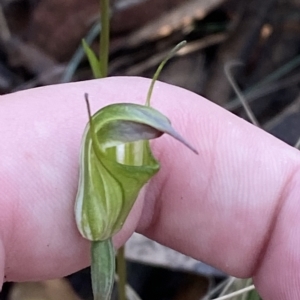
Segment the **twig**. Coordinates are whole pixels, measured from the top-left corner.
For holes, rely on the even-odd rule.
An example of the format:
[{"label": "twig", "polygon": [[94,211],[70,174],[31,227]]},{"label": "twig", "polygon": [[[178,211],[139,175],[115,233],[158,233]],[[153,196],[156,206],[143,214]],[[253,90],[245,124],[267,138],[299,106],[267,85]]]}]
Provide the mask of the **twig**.
[{"label": "twig", "polygon": [[[257,94],[259,95],[261,94],[265,95],[267,94],[262,92],[266,89],[271,90],[268,94],[272,92],[273,90],[276,91],[286,86],[291,84],[291,77],[293,80],[294,76],[287,78],[280,82],[275,82],[294,70],[300,65],[300,54],[294,58],[285,64],[281,66],[273,72],[268,75],[261,81],[247,89],[243,93],[245,97],[247,97],[248,101],[253,100],[253,97],[258,97]],[[239,99],[234,99],[228,103],[225,107],[230,110],[238,108],[240,103]]]},{"label": "twig", "polygon": [[231,63],[226,63],[224,67],[225,73],[227,77],[227,78],[238,97],[247,115],[253,124],[257,126],[257,127],[261,127],[260,126],[250,107],[239,88],[233,78],[231,72],[232,67],[240,65],[242,65],[242,63],[238,62],[229,62]]},{"label": "twig", "polygon": [[261,28],[266,19],[270,15],[270,11],[274,5],[275,0],[267,0],[263,1],[259,0],[253,0],[251,1],[237,1],[242,8],[243,12],[240,17],[240,21],[238,25],[224,44],[220,48],[218,51],[217,57],[214,61],[213,65],[211,68],[211,74],[208,79],[204,93],[206,97],[220,105],[224,106],[228,100],[231,92],[231,88],[224,75],[222,66],[224,66],[230,60],[237,59],[243,62],[247,62],[253,50],[254,45],[255,47],[260,36]]},{"label": "twig", "polygon": [[216,293],[220,290],[224,288],[224,290],[227,286],[230,281],[231,283],[231,281],[233,277],[229,277],[227,278],[222,282],[215,287],[211,290],[202,298],[200,299],[203,300],[208,300]]},{"label": "twig", "polygon": [[255,289],[254,285],[252,285],[247,287],[234,292],[221,297],[219,297],[212,300],[227,300],[233,297],[246,293]]},{"label": "twig", "polygon": [[[285,88],[298,84],[300,81],[300,73],[291,76],[279,82],[275,82],[266,86],[261,86],[256,90],[257,89],[250,91],[252,92],[245,92],[244,98],[246,95],[247,102],[250,103],[262,97],[271,93],[273,93]],[[224,106],[224,108],[231,111],[237,109],[241,106],[241,103],[239,99],[237,99],[230,102]]]}]

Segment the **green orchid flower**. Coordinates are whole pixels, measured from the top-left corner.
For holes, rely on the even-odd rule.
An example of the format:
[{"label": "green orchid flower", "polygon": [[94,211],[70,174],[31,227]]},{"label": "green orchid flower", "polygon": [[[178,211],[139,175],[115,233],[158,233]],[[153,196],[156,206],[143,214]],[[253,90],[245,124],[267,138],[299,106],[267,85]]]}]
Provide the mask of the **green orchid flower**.
[{"label": "green orchid flower", "polygon": [[146,106],[127,103],[108,105],[100,110],[91,118],[84,135],[84,142],[81,155],[81,171],[78,195],[75,208],[77,225],[82,236],[92,241],[99,241],[108,239],[121,229],[137,197],[140,190],[144,185],[159,169],[159,163],[152,155],[148,140],[156,138],[166,132],[192,149],[172,127],[170,121],[158,111]]},{"label": "green orchid flower", "polygon": [[160,166],[151,151],[149,140],[157,138],[166,133],[178,140],[196,153],[198,152],[182,138],[173,128],[168,118],[156,110],[150,107],[150,99],[154,83],[162,67],[166,62],[182,44],[179,44],[161,64],[152,81],[148,94],[146,106],[128,103],[122,103],[109,105],[101,109],[91,116],[87,93],[85,94],[89,115],[89,122],[84,133],[81,152],[80,165],[80,177],[75,208],[75,214],[77,226],[82,236],[92,242],[92,283],[95,300],[109,300],[114,280],[114,250],[111,239],[122,227],[141,189],[158,171]]}]

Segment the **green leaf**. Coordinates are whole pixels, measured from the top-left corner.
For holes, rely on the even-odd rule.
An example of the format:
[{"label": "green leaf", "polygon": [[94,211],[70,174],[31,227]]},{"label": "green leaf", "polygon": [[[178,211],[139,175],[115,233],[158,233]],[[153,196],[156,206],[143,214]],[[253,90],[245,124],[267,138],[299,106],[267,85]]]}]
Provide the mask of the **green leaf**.
[{"label": "green leaf", "polygon": [[104,241],[93,241],[91,244],[91,262],[92,260],[91,269],[92,285],[94,300],[109,300],[112,292],[114,282],[115,266],[115,253],[111,238]]},{"label": "green leaf", "polygon": [[88,60],[93,73],[93,76],[96,78],[101,78],[103,77],[101,73],[100,62],[97,57],[93,50],[90,47],[84,39],[82,39],[82,45],[86,55],[87,55]]},{"label": "green leaf", "polygon": [[183,143],[191,149],[196,152],[172,127],[170,121],[158,111],[150,107],[127,103],[106,106],[93,115],[85,131],[81,153],[80,179],[75,210],[77,225],[82,235],[89,240],[96,241],[108,239],[121,229],[142,187],[159,169],[159,163],[152,155],[148,140],[159,137],[164,133],[167,133]]}]

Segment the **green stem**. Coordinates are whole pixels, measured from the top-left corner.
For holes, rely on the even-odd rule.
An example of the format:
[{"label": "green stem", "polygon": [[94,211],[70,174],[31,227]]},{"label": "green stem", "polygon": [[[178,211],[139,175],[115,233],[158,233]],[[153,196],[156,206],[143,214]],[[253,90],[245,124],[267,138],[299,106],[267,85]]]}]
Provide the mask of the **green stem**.
[{"label": "green stem", "polygon": [[101,28],[102,28],[100,36],[100,52],[99,56],[101,73],[102,77],[107,77],[108,75],[108,69],[109,47],[109,39],[110,23],[109,21],[110,17],[109,4],[109,0],[100,0],[101,18]]},{"label": "green stem", "polygon": [[127,281],[126,277],[127,277],[126,273],[126,269],[125,250],[124,252],[125,248],[124,246],[120,248],[117,253],[117,271],[119,279],[118,282],[118,299],[121,300],[126,300],[126,281]]},{"label": "green stem", "polygon": [[168,61],[170,59],[175,55],[177,51],[178,51],[186,45],[186,41],[182,41],[173,48],[168,54],[165,59],[161,62],[154,75],[151,82],[148,92],[145,105],[150,107],[150,101],[154,85],[160,74],[164,66]]},{"label": "green stem", "polygon": [[110,300],[113,286],[114,282],[115,264],[115,260],[114,249],[111,238],[103,241],[92,241],[91,250],[91,260],[92,258],[91,267],[92,286],[93,290],[94,300]]}]

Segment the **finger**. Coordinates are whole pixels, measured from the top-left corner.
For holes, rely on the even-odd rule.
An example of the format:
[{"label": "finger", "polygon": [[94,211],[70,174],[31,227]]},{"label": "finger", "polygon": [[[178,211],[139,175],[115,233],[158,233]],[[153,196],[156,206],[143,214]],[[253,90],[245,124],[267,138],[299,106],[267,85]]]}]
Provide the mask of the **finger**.
[{"label": "finger", "polygon": [[[124,229],[119,235],[115,245],[122,243],[132,233],[139,219],[138,230],[164,244],[216,266],[236,276],[248,276],[257,274],[257,283],[267,298],[269,291],[261,278],[276,270],[276,264],[264,265],[268,251],[274,254],[271,245],[276,236],[277,220],[284,214],[283,203],[289,203],[295,184],[289,184],[297,179],[299,160],[298,152],[200,97],[178,88],[159,83],[155,88],[153,106],[159,109],[169,117],[179,132],[194,144],[201,155],[197,156],[170,138],[164,137],[153,143],[154,151],[162,163],[162,170],[145,190],[145,197],[140,197]],[[105,80],[49,87],[10,95],[2,99],[0,139],[2,144],[0,152],[5,159],[0,164],[0,172],[4,187],[1,202],[4,209],[0,211],[1,234],[6,256],[5,262],[8,279],[21,280],[64,275],[86,265],[88,261],[88,243],[81,239],[76,230],[73,214],[73,207],[77,183],[80,139],[87,120],[83,92],[89,92],[94,110],[111,102],[143,102],[150,82],[135,78],[112,78]],[[274,280],[273,290],[284,291],[287,287]],[[295,253],[287,252],[289,261],[297,263]],[[281,227],[288,231],[288,217]],[[281,243],[281,253],[285,253],[285,244]],[[143,201],[144,207],[140,217]],[[295,288],[299,281],[295,280]]]},{"label": "finger", "polygon": [[[2,183],[0,200],[1,204],[0,215],[0,235],[3,242],[5,255],[5,280],[11,281],[34,280],[64,276],[88,265],[89,261],[89,243],[78,234],[74,218],[74,203],[76,195],[78,182],[79,151],[84,128],[88,121],[88,116],[83,93],[91,91],[90,99],[94,110],[113,102],[121,101],[123,99],[112,98],[104,90],[113,88],[114,84],[109,87],[105,84],[95,81],[90,83],[74,84],[48,87],[16,93],[2,97],[0,115],[0,153],[2,158],[0,162],[0,175]],[[125,225],[121,235],[115,239],[116,247],[124,243],[135,229],[141,210],[142,200],[133,207],[133,216]],[[0,258],[0,266],[4,264]],[[98,95],[103,94],[103,99]]]},{"label": "finger", "polygon": [[[162,152],[158,153],[162,163],[162,170],[149,186],[149,197],[145,199],[145,204],[139,230],[148,236],[162,243],[215,266],[235,276],[242,277],[254,276],[260,291],[265,299],[298,299],[300,283],[299,268],[300,264],[299,213],[297,204],[299,197],[299,152],[260,130],[204,100],[173,90],[168,93],[168,99],[185,99],[178,105],[174,104],[167,114],[172,116],[180,128],[180,132],[190,140],[195,141],[195,146],[201,155],[196,157],[167,137]],[[163,100],[159,100],[154,105],[158,108]]]}]

